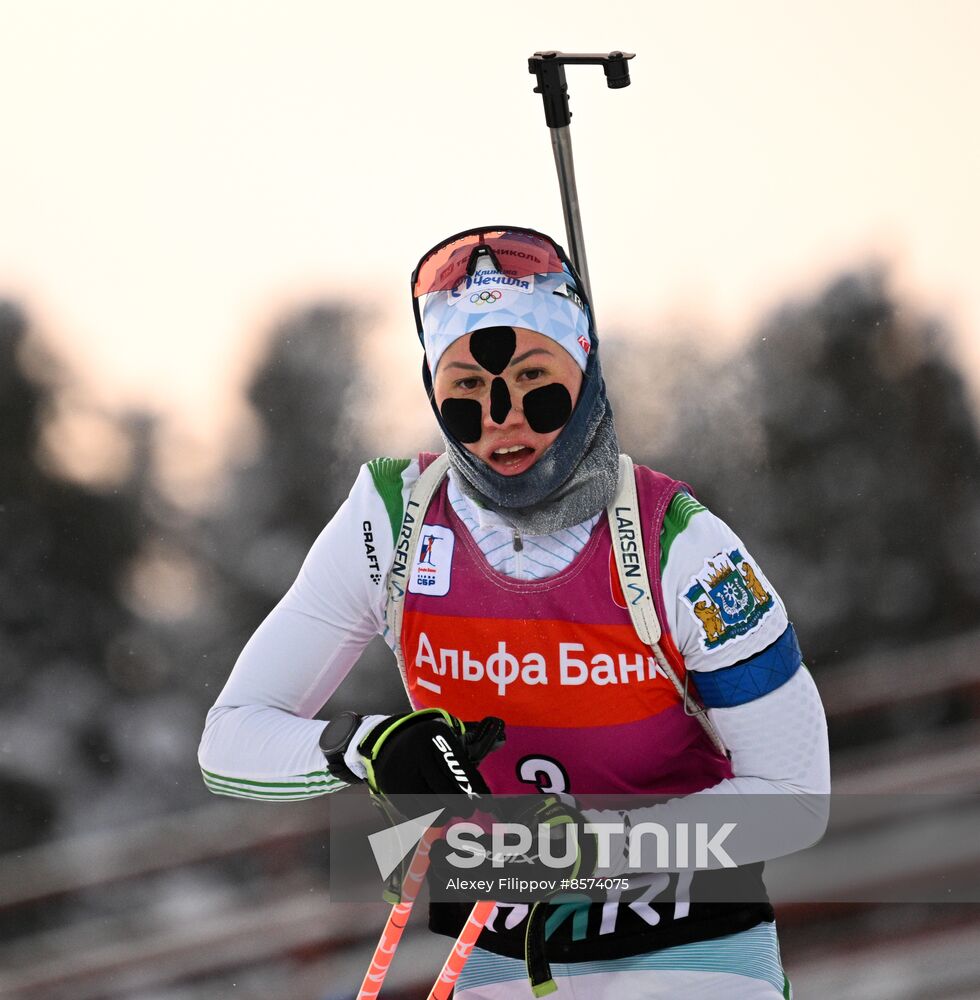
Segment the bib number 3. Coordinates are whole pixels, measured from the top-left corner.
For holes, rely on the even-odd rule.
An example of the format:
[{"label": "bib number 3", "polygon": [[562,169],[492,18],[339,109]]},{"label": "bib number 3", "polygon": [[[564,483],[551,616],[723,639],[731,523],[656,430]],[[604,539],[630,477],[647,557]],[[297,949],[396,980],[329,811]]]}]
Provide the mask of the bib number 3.
[{"label": "bib number 3", "polygon": [[567,772],[556,759],[543,756],[529,756],[523,758],[518,762],[517,769],[518,778],[522,782],[534,785],[538,792],[546,794],[562,793],[570,791]]}]

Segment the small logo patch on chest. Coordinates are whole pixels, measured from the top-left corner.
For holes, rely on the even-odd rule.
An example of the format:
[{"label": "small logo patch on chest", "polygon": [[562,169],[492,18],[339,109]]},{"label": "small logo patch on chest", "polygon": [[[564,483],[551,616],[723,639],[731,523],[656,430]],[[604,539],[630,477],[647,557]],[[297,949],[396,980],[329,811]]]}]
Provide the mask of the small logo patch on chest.
[{"label": "small logo patch on chest", "polygon": [[410,593],[432,596],[445,596],[449,591],[451,584],[451,575],[455,536],[451,529],[438,525],[423,524],[420,533],[420,539],[410,576],[408,589]]}]

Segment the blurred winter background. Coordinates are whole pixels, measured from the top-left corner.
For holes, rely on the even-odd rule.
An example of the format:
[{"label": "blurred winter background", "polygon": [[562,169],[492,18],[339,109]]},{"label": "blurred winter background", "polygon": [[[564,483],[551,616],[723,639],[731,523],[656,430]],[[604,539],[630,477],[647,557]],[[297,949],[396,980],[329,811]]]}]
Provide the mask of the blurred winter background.
[{"label": "blurred winter background", "polygon": [[[203,718],[250,633],[289,585],[309,545],[345,496],[361,461],[438,444],[420,387],[407,280],[418,254],[442,236],[481,222],[516,222],[564,236],[548,138],[524,60],[537,48],[636,50],[631,89],[608,93],[597,73],[569,71],[579,184],[607,377],[625,450],[685,480],[740,532],[786,599],[829,713],[837,790],[854,792],[977,791],[980,724],[980,315],[977,103],[980,79],[973,55],[980,14],[973,3],[738,4],[562,5],[562,18],[515,4],[361,12],[316,4],[0,2],[0,758],[0,997],[69,998],[349,997],[365,968],[386,908],[331,904],[326,889],[327,800],[271,807],[210,797],[194,760]],[[851,904],[783,907],[783,956],[800,997],[963,999],[980,995],[979,907]],[[336,707],[398,709],[404,695],[381,643],[370,648],[336,698]],[[391,997],[417,996],[447,949],[416,926],[392,972]],[[962,876],[980,874],[980,846]]]}]

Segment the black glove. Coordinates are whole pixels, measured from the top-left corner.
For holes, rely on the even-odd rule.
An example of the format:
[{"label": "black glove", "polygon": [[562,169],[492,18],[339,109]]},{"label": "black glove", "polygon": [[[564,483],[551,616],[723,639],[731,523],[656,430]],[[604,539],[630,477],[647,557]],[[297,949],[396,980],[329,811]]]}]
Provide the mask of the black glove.
[{"label": "black glove", "polygon": [[407,714],[389,717],[369,732],[358,745],[367,773],[367,782],[373,794],[384,798],[423,795],[441,797],[460,816],[459,805],[464,797],[471,802],[491,793],[476,764],[503,741],[504,722],[491,716],[474,724],[465,724],[442,709],[425,709]]},{"label": "black glove", "polygon": [[[585,816],[567,801],[572,797],[534,794],[493,798],[491,802],[480,804],[480,813],[491,813],[495,822],[516,824],[529,830],[532,844],[525,850],[509,846],[514,842],[509,836],[504,852],[495,854],[492,836],[488,833],[465,837],[465,847],[452,846],[445,840],[438,841],[432,846],[430,874],[434,885],[448,886],[451,879],[465,878],[472,883],[482,881],[498,886],[502,878],[516,876],[524,882],[535,882],[533,888],[524,891],[517,882],[510,886],[511,895],[503,894],[508,899],[530,901],[543,900],[560,893],[562,879],[586,879],[595,874],[598,858],[598,842],[595,835],[584,831]],[[541,825],[551,832],[544,857],[539,831]],[[465,867],[452,861],[450,854],[462,857],[468,861]],[[502,893],[490,891],[487,898],[496,898]],[[482,858],[477,866],[472,864],[473,858]]]},{"label": "black glove", "polygon": [[[547,827],[551,833],[549,854],[551,859],[568,857],[568,861],[561,867],[553,867],[554,861],[549,861],[548,871],[553,872],[555,878],[588,878],[594,874],[598,861],[598,840],[595,834],[584,831],[586,819],[577,807],[571,795],[519,795],[505,799],[496,812],[507,821],[522,824],[530,829],[534,838],[533,842],[537,851],[539,825]],[[568,845],[568,838],[572,838],[574,845]]]}]

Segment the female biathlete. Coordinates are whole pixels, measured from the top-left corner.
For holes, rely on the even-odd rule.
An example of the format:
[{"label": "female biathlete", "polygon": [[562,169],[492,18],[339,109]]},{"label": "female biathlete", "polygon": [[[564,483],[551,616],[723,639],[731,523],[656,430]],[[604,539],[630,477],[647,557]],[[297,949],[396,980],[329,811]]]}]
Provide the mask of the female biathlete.
[{"label": "female biathlete", "polygon": [[[423,381],[447,448],[444,458],[378,459],[363,466],[348,498],[317,539],[291,588],[250,639],[208,717],[198,756],[207,785],[214,793],[271,801],[311,798],[366,779],[383,793],[460,790],[434,746],[449,747],[474,790],[534,796],[649,793],[680,797],[779,793],[798,800],[830,791],[825,715],[780,598],[739,537],[697,501],[688,487],[656,471],[622,464],[599,362],[597,338],[582,285],[561,247],[542,234],[518,228],[476,229],[447,239],[425,254],[413,276],[413,305],[424,352]],[[647,891],[624,894],[619,905],[588,903],[566,919],[549,921],[545,949],[560,996],[608,1000],[687,997],[715,1000],[789,997],[771,909],[763,894],[723,902],[651,897]],[[456,988],[459,1000],[531,998],[524,960],[528,906],[500,906],[485,928]],[[395,649],[413,711],[400,716],[340,714],[325,724],[314,719],[377,632]],[[634,624],[629,539],[640,539],[661,636],[654,656]],[[458,719],[503,718],[507,740],[479,763]],[[627,476],[635,478],[635,525],[611,521],[607,511]],[[469,907],[442,904],[430,909],[431,929],[454,937]],[[435,460],[434,494],[420,506],[416,483]],[[796,834],[804,847],[823,832],[818,828]],[[614,531],[625,554],[625,568],[614,557]],[[760,865],[737,870],[758,881]]]}]

